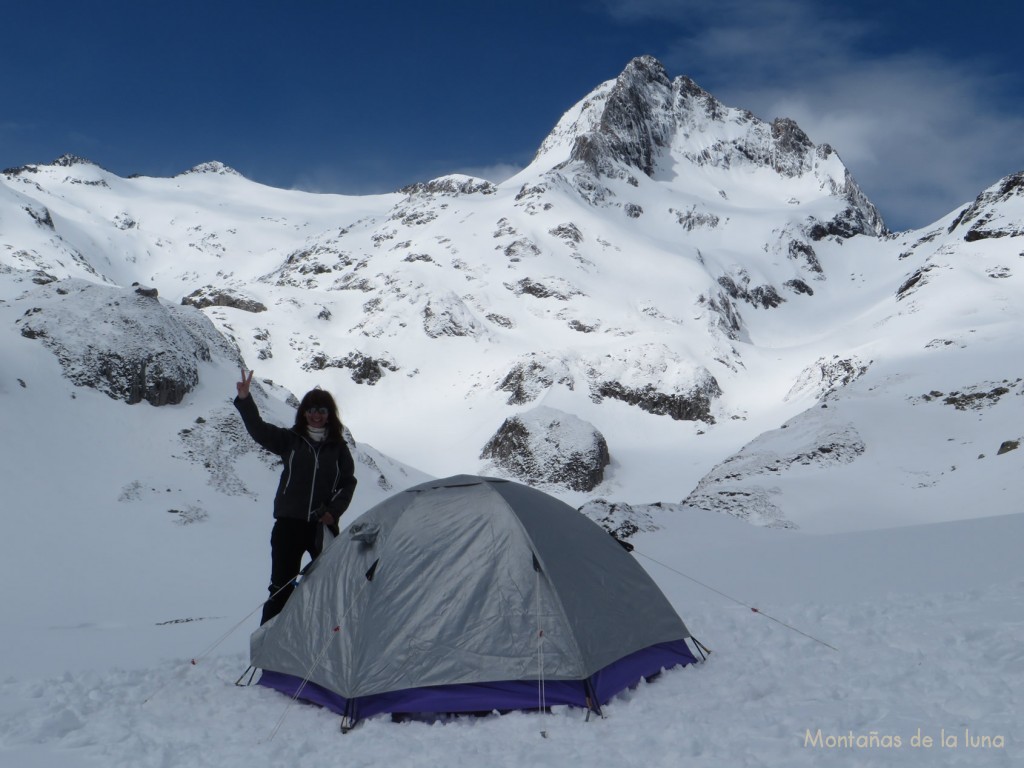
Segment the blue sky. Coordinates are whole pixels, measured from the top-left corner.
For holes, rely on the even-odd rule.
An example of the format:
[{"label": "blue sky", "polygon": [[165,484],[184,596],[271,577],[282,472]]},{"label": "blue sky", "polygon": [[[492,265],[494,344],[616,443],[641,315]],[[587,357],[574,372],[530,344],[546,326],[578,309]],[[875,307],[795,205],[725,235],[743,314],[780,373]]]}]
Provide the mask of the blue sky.
[{"label": "blue sky", "polygon": [[472,173],[499,181],[525,165],[563,112],[603,81],[614,77],[637,55],[650,54],[662,60],[671,76],[687,74],[729,106],[747,108],[763,119],[792,116],[815,142],[832,144],[893,229],[926,226],[1007,174],[1024,169],[1024,70],[1017,52],[1024,8],[991,0],[965,4],[930,0],[761,0],[518,0],[381,0],[359,3],[324,0],[102,0],[52,0],[46,3],[5,3],[0,59],[0,168],[49,161],[66,152],[82,155],[118,174],[172,175],[207,160],[220,160],[252,179],[275,186],[357,194],[386,191],[450,172]]}]

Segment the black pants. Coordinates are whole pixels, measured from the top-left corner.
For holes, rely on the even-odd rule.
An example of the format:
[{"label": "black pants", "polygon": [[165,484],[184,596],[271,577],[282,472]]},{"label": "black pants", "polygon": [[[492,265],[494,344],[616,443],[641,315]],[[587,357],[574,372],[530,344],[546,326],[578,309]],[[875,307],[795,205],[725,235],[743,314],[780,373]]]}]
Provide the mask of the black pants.
[{"label": "black pants", "polygon": [[264,605],[261,624],[265,623],[281,611],[294,588],[293,582],[300,571],[303,555],[308,552],[313,559],[320,553],[323,543],[321,526],[320,522],[289,519],[277,519],[274,525],[271,537],[271,555],[272,559],[270,591],[271,597]]}]

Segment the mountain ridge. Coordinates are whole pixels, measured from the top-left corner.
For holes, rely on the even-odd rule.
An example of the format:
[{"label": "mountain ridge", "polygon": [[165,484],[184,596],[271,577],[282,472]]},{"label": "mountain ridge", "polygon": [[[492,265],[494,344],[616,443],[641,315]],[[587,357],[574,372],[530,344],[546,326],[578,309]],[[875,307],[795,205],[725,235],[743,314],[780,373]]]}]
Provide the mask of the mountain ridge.
[{"label": "mountain ridge", "polygon": [[[746,489],[718,467],[811,409],[842,412],[848,397],[873,404],[847,420],[864,445],[849,466],[866,467],[888,439],[875,422],[894,398],[916,415],[919,395],[1017,378],[997,347],[1017,348],[996,329],[1019,326],[1015,239],[1022,232],[1017,173],[984,190],[975,202],[921,230],[891,234],[830,145],[815,145],[791,119],[768,122],[722,104],[684,75],[671,80],[656,59],[641,57],[572,106],[544,140],[530,166],[501,184],[454,174],[373,196],[320,195],[264,187],[213,161],[168,179],[119,177],[71,155],[50,166],[25,166],[0,174],[0,277],[10,307],[27,283],[54,283],[74,277],[123,287],[137,282],[157,288],[162,300],[195,305],[238,350],[244,363],[294,392],[321,383],[340,397],[355,431],[404,463],[438,475],[489,467],[480,453],[508,417],[542,406],[590,424],[606,439],[611,461],[593,493],[551,487],[577,506],[597,494],[630,504],[689,501],[731,513]],[[766,489],[777,511],[747,517],[762,524],[814,526],[813,499],[803,478]],[[836,425],[801,432],[808,442],[779,453],[780,478],[796,478],[794,457],[822,454],[814,436],[835,434]],[[942,477],[928,457],[902,469]],[[899,473],[881,466],[882,487],[903,488]],[[818,469],[829,478],[860,474],[836,463]],[[928,375],[933,381],[912,391],[890,383]],[[975,360],[958,384],[956,350]],[[965,428],[931,410],[930,416],[961,436]],[[938,520],[958,514],[949,502],[939,504]],[[994,435],[1003,424],[985,414]],[[916,368],[925,348],[931,363]]]}]

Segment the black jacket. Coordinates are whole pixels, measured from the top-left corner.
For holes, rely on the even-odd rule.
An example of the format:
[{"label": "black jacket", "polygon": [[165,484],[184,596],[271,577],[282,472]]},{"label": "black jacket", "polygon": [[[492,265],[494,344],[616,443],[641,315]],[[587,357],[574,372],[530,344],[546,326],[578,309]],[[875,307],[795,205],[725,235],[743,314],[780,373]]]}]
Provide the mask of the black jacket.
[{"label": "black jacket", "polygon": [[284,466],[274,502],[274,517],[281,519],[317,520],[327,510],[337,522],[350,503],[357,483],[354,473],[354,462],[346,443],[327,439],[319,444],[292,428],[285,428],[265,423],[262,418],[252,396],[243,399],[235,398],[234,403],[242,418],[246,430],[257,443],[282,459]]}]

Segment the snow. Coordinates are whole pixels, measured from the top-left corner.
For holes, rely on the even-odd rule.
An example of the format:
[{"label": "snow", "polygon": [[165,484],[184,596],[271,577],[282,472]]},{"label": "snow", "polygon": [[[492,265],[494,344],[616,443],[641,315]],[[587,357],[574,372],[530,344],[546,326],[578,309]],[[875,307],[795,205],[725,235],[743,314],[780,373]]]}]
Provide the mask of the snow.
[{"label": "snow", "polygon": [[[245,766],[329,762],[343,754],[347,765],[490,765],[702,766],[1013,765],[1021,758],[1019,713],[1024,682],[1024,661],[1019,642],[1024,622],[1024,566],[1018,550],[1024,533],[1024,514],[848,534],[814,535],[760,528],[714,514],[689,512],[637,540],[638,556],[678,608],[693,633],[714,650],[707,663],[667,673],[613,700],[601,720],[586,721],[582,711],[558,707],[551,715],[523,714],[395,724],[385,717],[367,720],[349,734],[340,734],[337,716],[266,689],[233,685],[246,666],[245,644],[256,616],[238,623],[260,598],[253,557],[268,523],[262,515],[210,532],[208,547],[188,562],[210,580],[204,585],[154,575],[173,570],[170,562],[153,563],[155,536],[147,542],[147,563],[134,562],[120,582],[143,581],[144,601],[126,600],[124,587],[101,591],[45,587],[48,569],[64,577],[111,557],[124,564],[124,542],[144,534],[128,529],[116,543],[95,533],[47,564],[39,578],[21,579],[22,594],[3,616],[4,654],[0,680],[0,754],[6,764],[45,766]],[[152,619],[174,615],[205,619],[157,626]],[[918,732],[935,740],[931,748],[911,744]],[[28,606],[43,600],[47,609],[32,617]]]},{"label": "snow", "polygon": [[[1024,612],[1023,451],[998,452],[1005,442],[1022,440],[1020,200],[994,184],[960,227],[954,211],[919,232],[813,241],[821,274],[786,251],[812,217],[827,222],[846,204],[831,192],[846,171],[833,153],[803,176],[786,177],[748,163],[695,165],[690,156],[722,139],[742,139],[740,112],[724,127],[702,116],[690,140],[678,133],[655,178],[589,178],[577,168],[551,166],[568,158],[576,135],[595,128],[614,82],[608,81],[566,114],[529,168],[502,184],[462,194],[477,181],[453,175],[409,194],[347,197],[268,189],[211,162],[172,179],[122,179],[89,164],[40,166],[0,178],[0,500],[0,584],[0,762],[20,766],[243,766],[344,762],[348,765],[843,766],[1008,766],[1021,764]],[[334,715],[258,687],[236,687],[266,588],[275,466],[253,448],[230,404],[238,374],[230,344],[256,373],[256,395],[267,420],[290,424],[294,396],[318,384],[336,393],[357,448],[358,489],[346,521],[424,477],[481,471],[480,448],[509,415],[547,407],[594,425],[607,440],[613,461],[595,492],[557,491],[577,507],[598,498],[643,510],[635,553],[712,655],[706,663],[667,673],[615,699],[599,721],[574,710],[398,724],[376,717],[343,736]],[[85,307],[50,295],[71,278],[130,293],[133,281],[159,288],[162,310],[205,285],[234,290],[269,308],[262,313],[215,305],[201,311],[230,343],[211,345],[211,360],[197,360],[198,384],[175,406],[128,405],[69,381],[51,350],[19,332],[29,296],[52,298],[36,321],[80,359],[101,328],[79,323]],[[710,422],[674,421],[591,391],[605,375],[670,393],[705,381],[707,373],[722,387]],[[679,503],[698,488],[706,499],[750,492],[763,502],[758,526],[716,510]],[[514,365],[536,361],[550,381],[516,404],[499,386]],[[747,287],[775,286],[786,302],[773,309],[722,299],[721,275]],[[378,382],[358,383],[349,368],[309,364],[349,360],[354,352],[387,363]],[[999,235],[965,242],[965,230],[983,221]],[[814,290],[813,297],[780,287],[797,277]],[[545,297],[520,289],[535,283],[554,289]]]},{"label": "snow", "polygon": [[[7,338],[4,357],[27,385],[2,380],[5,435],[23,450],[5,459],[0,574],[8,593],[0,623],[0,760],[6,765],[72,768],[95,766],[249,766],[336,762],[342,754],[347,765],[458,765],[733,766],[1013,766],[1024,756],[1020,733],[1024,664],[1020,643],[1024,622],[1024,514],[1014,513],[938,523],[820,533],[757,527],[725,515],[674,505],[659,511],[656,529],[635,535],[636,556],[657,581],[695,635],[714,651],[706,663],[667,673],[612,700],[599,720],[565,707],[546,715],[520,713],[428,723],[372,718],[343,736],[337,716],[265,689],[233,685],[247,665],[247,639],[256,626],[268,566],[269,507],[276,471],[249,451],[234,463],[241,492],[184,459],[177,432],[199,412],[229,415],[235,371],[216,360],[201,365],[200,386],[179,406],[125,405],[61,378],[58,360],[29,339]],[[387,495],[363,463],[353,516]],[[283,424],[289,410],[268,386],[267,416]],[[167,511],[192,505],[207,511],[205,519],[187,524]],[[396,479],[398,469],[361,444]],[[849,527],[863,519],[837,504]]]}]

